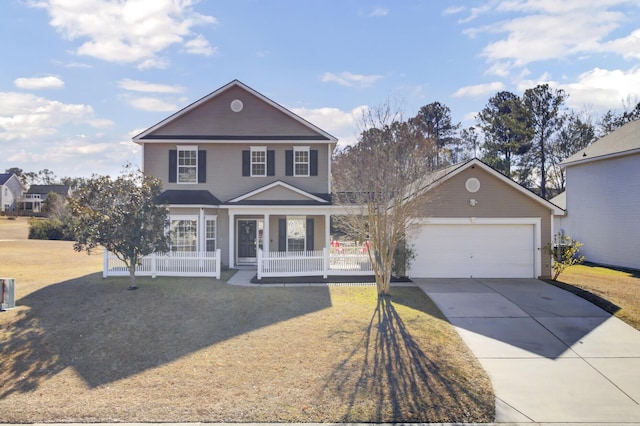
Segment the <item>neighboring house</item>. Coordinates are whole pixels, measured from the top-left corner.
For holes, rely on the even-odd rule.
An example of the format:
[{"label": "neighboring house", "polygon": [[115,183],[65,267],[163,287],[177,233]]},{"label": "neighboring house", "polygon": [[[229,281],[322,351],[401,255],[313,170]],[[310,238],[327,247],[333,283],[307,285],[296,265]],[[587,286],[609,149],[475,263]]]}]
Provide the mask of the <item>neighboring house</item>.
[{"label": "neighboring house", "polygon": [[636,269],[640,269],[640,121],[634,121],[626,124],[560,163],[566,169],[566,192],[552,200],[565,209],[567,216],[557,221],[556,228],[585,245],[580,249],[587,261],[607,265]]},{"label": "neighboring house", "polygon": [[71,195],[70,185],[52,184],[50,185],[31,185],[29,189],[24,196],[22,209],[27,212],[40,213],[42,210],[42,204],[50,193],[55,193],[66,199]]},{"label": "neighboring house", "polygon": [[415,228],[410,231],[415,257],[409,269],[409,277],[442,277],[457,278],[468,277],[533,278],[551,275],[551,259],[542,249],[551,242],[553,232],[553,217],[565,213],[561,209],[513,181],[476,158],[438,171],[428,189],[428,201],[420,217],[413,220]]},{"label": "neighboring house", "polygon": [[331,210],[331,158],[337,139],[242,83],[234,80],[136,136],[132,140],[142,146],[143,172],[161,179],[164,191],[158,199],[169,206],[173,251],[214,251],[221,248],[223,265],[256,265],[258,247],[265,251],[296,252],[322,249],[330,245],[329,229]]},{"label": "neighboring house", "polygon": [[18,207],[18,203],[21,199],[25,190],[24,186],[14,173],[2,173],[0,176],[0,211],[7,213],[15,211]]}]

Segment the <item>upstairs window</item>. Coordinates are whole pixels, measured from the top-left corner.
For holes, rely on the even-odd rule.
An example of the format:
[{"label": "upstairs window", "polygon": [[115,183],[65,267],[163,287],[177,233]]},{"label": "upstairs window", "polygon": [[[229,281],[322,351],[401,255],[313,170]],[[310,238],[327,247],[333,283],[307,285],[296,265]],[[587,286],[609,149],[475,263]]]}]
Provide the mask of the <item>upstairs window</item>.
[{"label": "upstairs window", "polygon": [[198,151],[197,147],[191,146],[186,146],[184,147],[178,147],[177,154],[177,171],[178,183],[198,183]]},{"label": "upstairs window", "polygon": [[251,177],[260,177],[267,176],[267,152],[266,147],[251,147]]},{"label": "upstairs window", "polygon": [[309,147],[294,147],[294,165],[294,176],[300,176],[304,177],[309,176],[309,165],[310,161],[309,151]]}]

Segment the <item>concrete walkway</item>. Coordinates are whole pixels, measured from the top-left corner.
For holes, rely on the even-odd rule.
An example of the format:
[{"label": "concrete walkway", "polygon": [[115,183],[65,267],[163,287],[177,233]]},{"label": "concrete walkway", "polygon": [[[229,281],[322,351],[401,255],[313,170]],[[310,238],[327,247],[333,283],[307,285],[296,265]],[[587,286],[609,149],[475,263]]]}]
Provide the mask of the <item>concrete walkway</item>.
[{"label": "concrete walkway", "polygon": [[541,281],[529,279],[426,279],[415,281],[434,301],[454,326],[490,376],[496,395],[496,423],[555,423],[640,424],[640,332],[579,297]]}]

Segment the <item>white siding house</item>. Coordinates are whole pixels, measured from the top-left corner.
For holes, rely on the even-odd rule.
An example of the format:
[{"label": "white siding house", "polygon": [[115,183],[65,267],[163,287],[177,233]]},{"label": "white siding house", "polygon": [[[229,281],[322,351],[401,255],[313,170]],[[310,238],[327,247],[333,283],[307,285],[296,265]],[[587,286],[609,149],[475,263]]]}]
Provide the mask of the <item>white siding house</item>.
[{"label": "white siding house", "polygon": [[640,269],[640,121],[634,121],[627,124],[565,160],[562,164],[566,169],[566,207],[566,216],[556,218],[556,231],[561,231],[584,244],[581,253],[585,255],[587,261],[607,265],[636,269]]}]

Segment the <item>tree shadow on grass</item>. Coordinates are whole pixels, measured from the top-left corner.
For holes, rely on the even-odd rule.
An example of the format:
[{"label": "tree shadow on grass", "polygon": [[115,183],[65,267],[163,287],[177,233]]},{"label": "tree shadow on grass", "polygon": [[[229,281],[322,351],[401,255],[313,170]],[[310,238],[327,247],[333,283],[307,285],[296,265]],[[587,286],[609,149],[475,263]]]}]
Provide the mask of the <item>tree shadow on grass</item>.
[{"label": "tree shadow on grass", "polygon": [[[348,410],[343,417],[343,422],[362,421],[362,412],[375,412],[375,417],[364,420],[370,422],[444,422],[491,421],[494,417],[494,400],[490,384],[488,389],[479,389],[473,377],[467,377],[442,358],[439,348],[433,347],[424,349],[424,341],[420,342],[411,333],[402,317],[395,308],[391,298],[381,296],[360,343],[336,369],[328,381],[326,387],[335,387],[348,401]],[[399,303],[414,307],[420,306],[410,298]],[[365,406],[374,406],[375,410],[364,410]]]},{"label": "tree shadow on grass", "polygon": [[240,335],[330,307],[331,303],[328,289],[324,287],[297,289],[257,289],[229,286],[213,279],[187,278],[138,278],[138,291],[125,291],[127,279],[114,278],[102,279],[99,273],[47,286],[20,299],[12,317],[0,317],[3,334],[7,336],[0,344],[0,356],[3,366],[0,376],[0,399],[16,392],[29,392],[37,388],[39,383],[71,366],[91,388],[107,384],[171,362],[201,349]]}]

